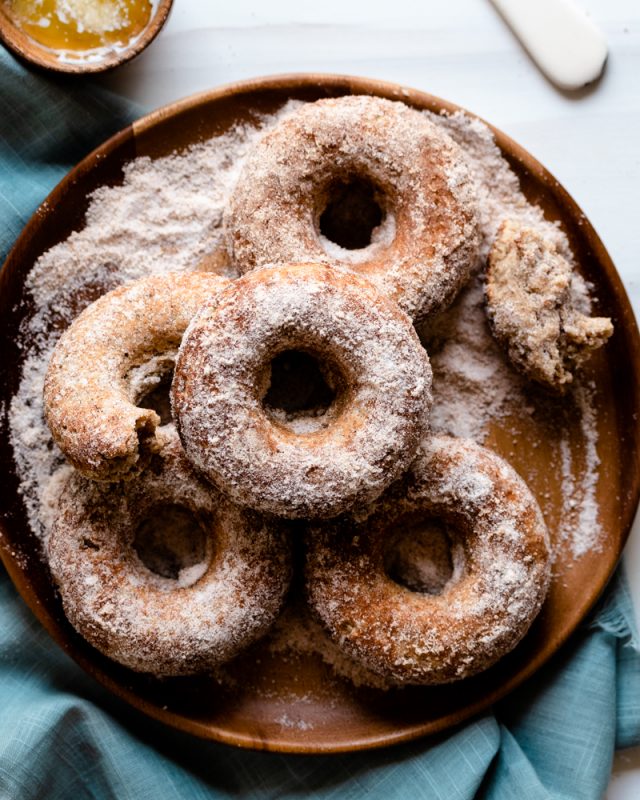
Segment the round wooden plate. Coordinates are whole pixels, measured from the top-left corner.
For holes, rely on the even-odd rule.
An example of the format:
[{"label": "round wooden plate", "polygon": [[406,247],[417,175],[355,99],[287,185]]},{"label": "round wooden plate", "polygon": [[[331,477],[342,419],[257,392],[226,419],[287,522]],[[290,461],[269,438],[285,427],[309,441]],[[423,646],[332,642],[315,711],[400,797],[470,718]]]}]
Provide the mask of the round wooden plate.
[{"label": "round wooden plate", "polygon": [[[1,556],[22,597],[61,647],[111,691],[156,719],[196,735],[240,746],[278,751],[327,753],[378,747],[441,731],[483,710],[527,679],[558,650],[594,604],[616,566],[634,516],[640,486],[638,413],[640,409],[639,365],[640,342],[633,312],[618,275],[602,243],[571,197],[534,158],[503,134],[495,130],[496,140],[519,178],[528,198],[541,206],[549,219],[558,220],[569,238],[583,275],[594,284],[599,313],[613,317],[616,332],[605,350],[593,359],[589,371],[598,388],[597,402],[598,452],[601,461],[596,495],[604,537],[602,548],[574,562],[561,555],[555,566],[555,577],[547,602],[529,634],[513,652],[484,674],[451,686],[382,691],[357,688],[335,679],[320,659],[310,656],[292,662],[265,651],[237,664],[238,684],[230,691],[207,677],[158,681],[118,666],[87,645],[67,623],[40,553],[39,541],[28,528],[5,425],[0,436],[0,476],[4,499]],[[17,330],[25,311],[19,304],[26,275],[38,256],[82,226],[89,195],[98,186],[121,182],[123,165],[137,156],[159,157],[222,133],[236,123],[255,122],[257,115],[274,112],[289,98],[312,101],[322,97],[364,93],[400,100],[419,109],[454,111],[456,106],[423,93],[378,81],[326,75],[294,75],[243,82],[202,94],[158,110],[123,130],[82,161],[56,188],[29,222],[8,258],[0,277],[0,350],[3,354],[2,404],[6,410],[18,386],[23,355],[17,344]],[[553,537],[557,534],[562,508],[558,438],[552,423],[522,415],[494,423],[487,442],[515,466],[540,500]],[[579,464],[583,454],[583,434],[578,420],[568,423],[572,451]],[[529,445],[534,437],[542,443],[534,449]]]}]

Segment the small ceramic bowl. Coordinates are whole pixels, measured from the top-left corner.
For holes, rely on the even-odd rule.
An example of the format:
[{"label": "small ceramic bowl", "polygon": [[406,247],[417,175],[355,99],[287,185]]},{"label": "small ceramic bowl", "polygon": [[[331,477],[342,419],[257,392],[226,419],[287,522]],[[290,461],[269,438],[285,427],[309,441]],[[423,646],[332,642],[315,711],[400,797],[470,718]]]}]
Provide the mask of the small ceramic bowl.
[{"label": "small ceramic bowl", "polygon": [[104,54],[92,52],[91,58],[60,58],[61,51],[50,48],[37,41],[15,24],[7,10],[5,3],[0,1],[0,41],[18,57],[44,69],[65,73],[95,73],[109,70],[132,59],[144,50],[155,38],[167,20],[174,0],[157,0],[153,5],[151,17],[147,25],[141,33],[131,39],[128,44],[119,46],[104,46]]}]

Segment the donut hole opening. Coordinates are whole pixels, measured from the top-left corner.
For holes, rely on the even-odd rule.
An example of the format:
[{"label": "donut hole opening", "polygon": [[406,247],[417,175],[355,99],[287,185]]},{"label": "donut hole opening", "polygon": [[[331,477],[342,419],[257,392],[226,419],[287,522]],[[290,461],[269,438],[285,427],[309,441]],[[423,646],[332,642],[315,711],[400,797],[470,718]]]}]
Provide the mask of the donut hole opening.
[{"label": "donut hole opening", "polygon": [[372,243],[376,229],[380,228],[386,215],[380,192],[372,182],[360,177],[355,177],[333,183],[326,192],[327,202],[319,214],[318,227],[320,235],[330,242],[346,250],[357,250],[366,248]]},{"label": "donut hole opening", "polygon": [[155,507],[149,511],[139,523],[134,534],[133,547],[142,564],[151,572],[158,576],[176,581],[182,586],[188,586],[197,582],[207,569],[209,559],[208,544],[209,538],[203,524],[191,510],[183,506],[168,504]]},{"label": "donut hole opening", "polygon": [[160,418],[160,425],[166,425],[172,421],[170,397],[170,391],[173,378],[175,363],[175,351],[170,351],[159,354],[144,362],[131,368],[126,376],[135,405],[140,408],[153,410]]},{"label": "donut hole opening", "polygon": [[280,424],[298,433],[310,432],[325,427],[338,409],[343,392],[342,385],[342,376],[335,366],[320,358],[312,352],[292,349],[281,352],[275,356],[269,364],[264,383],[267,387],[262,399],[263,407],[268,417]]},{"label": "donut hole opening", "polygon": [[384,564],[386,573],[391,580],[413,592],[434,595],[441,595],[454,577],[455,567],[452,540],[449,529],[442,521],[432,518],[426,519],[405,519],[395,526],[384,556]]},{"label": "donut hole opening", "polygon": [[155,384],[150,385],[137,402],[138,406],[145,409],[150,409],[156,412],[160,418],[160,425],[165,425],[170,423],[172,419],[171,405],[170,400],[170,390],[173,377],[173,370],[167,374],[160,376]]}]

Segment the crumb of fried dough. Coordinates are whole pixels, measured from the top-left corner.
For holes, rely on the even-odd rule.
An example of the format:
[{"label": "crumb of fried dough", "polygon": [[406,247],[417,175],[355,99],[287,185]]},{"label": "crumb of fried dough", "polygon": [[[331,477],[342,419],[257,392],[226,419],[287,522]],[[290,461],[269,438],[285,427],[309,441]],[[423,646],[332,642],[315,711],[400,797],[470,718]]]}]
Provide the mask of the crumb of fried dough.
[{"label": "crumb of fried dough", "polygon": [[557,245],[537,231],[508,219],[501,226],[489,254],[485,290],[487,312],[495,338],[502,344],[515,367],[530,378],[561,393],[572,383],[575,370],[598,348],[604,344],[614,331],[610,318],[589,316],[589,301],[570,264],[558,250]]}]

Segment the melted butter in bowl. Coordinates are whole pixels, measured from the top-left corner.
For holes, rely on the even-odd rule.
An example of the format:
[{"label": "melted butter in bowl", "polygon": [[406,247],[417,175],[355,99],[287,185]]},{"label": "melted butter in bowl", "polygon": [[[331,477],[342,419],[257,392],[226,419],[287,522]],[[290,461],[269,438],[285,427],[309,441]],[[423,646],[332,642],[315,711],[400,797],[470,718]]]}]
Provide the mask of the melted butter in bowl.
[{"label": "melted butter in bowl", "polygon": [[42,66],[60,71],[73,72],[102,71],[113,67],[136,56],[156,35],[166,20],[172,0],[0,0],[0,37],[18,55]]},{"label": "melted butter in bowl", "polygon": [[81,57],[91,51],[112,45],[125,46],[143,31],[151,18],[152,4],[149,0],[46,0],[4,0],[10,15],[15,23],[39,43],[54,50],[68,53],[68,57]]}]

